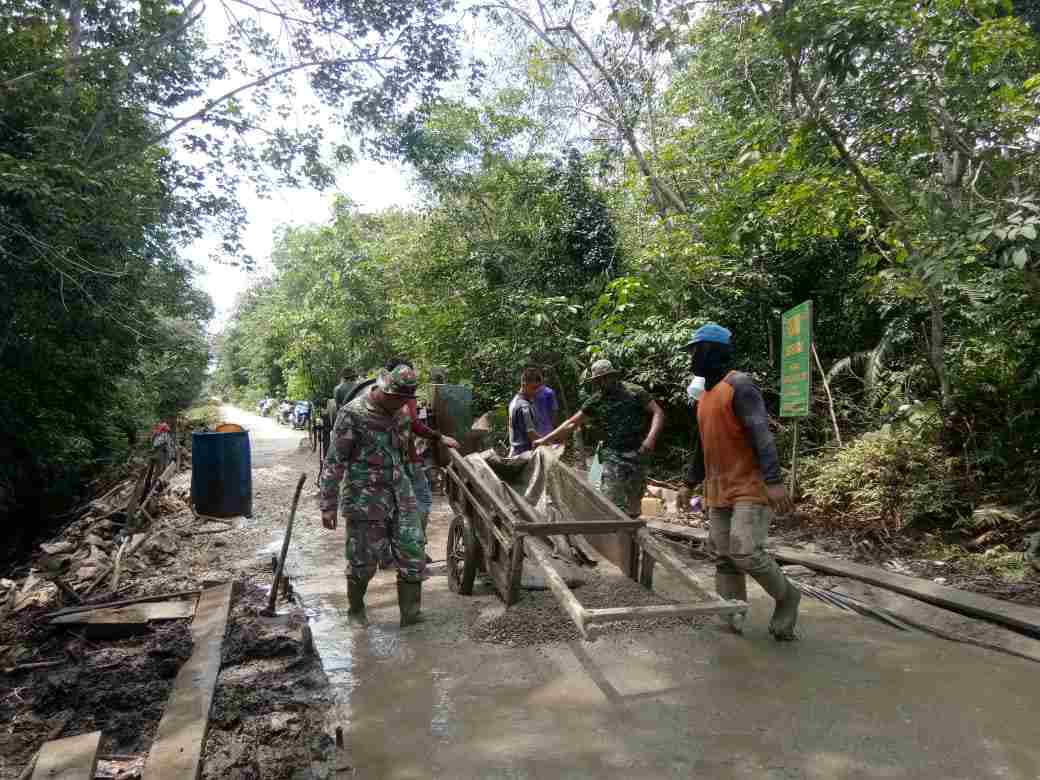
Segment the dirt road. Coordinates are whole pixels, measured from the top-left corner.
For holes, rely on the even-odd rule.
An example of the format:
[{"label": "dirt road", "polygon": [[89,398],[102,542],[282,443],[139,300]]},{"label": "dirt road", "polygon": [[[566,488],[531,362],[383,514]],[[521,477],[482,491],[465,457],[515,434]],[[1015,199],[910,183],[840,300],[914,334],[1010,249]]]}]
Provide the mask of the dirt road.
[{"label": "dirt road", "polygon": [[[1040,778],[1040,675],[1032,662],[889,627],[804,598],[801,642],[780,645],[765,632],[772,602],[755,588],[745,637],[732,636],[713,626],[607,636],[595,642],[549,642],[512,647],[473,640],[472,627],[502,613],[501,601],[486,587],[470,598],[450,593],[445,576],[431,577],[424,589],[425,625],[400,631],[393,574],[380,572],[368,593],[370,628],[352,631],[347,625],[343,559],[344,529],[329,533],[319,526],[316,491],[309,488],[302,503],[291,565],[297,590],[312,617],[316,643],[332,688],[328,732],[342,726],[355,778],[846,778]],[[250,427],[257,483],[279,485],[257,495],[259,505],[287,505],[290,480],[265,480],[262,475],[313,469],[314,457],[296,451],[300,437],[266,419],[229,409],[225,413]],[[431,555],[441,560],[450,513],[441,501],[431,521]],[[674,596],[665,572],[658,572],[655,587]],[[272,544],[280,541],[280,530],[272,527]]]}]

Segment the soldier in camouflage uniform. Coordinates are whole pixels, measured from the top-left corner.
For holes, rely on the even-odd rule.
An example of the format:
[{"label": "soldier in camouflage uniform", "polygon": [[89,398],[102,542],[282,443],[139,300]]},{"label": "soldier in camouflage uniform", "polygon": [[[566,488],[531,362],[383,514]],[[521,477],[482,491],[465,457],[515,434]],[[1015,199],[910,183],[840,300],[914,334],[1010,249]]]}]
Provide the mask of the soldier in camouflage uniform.
[{"label": "soldier in camouflage uniform", "polygon": [[[566,437],[589,418],[595,419],[604,428],[604,441],[599,453],[603,466],[601,489],[616,506],[631,517],[638,517],[641,510],[641,501],[646,487],[645,458],[654,448],[664,424],[664,414],[661,408],[641,386],[619,380],[620,373],[606,359],[593,362],[586,381],[594,385],[594,390],[586,399],[578,412],[545,437],[535,440],[534,447],[552,443]],[[651,421],[647,433],[647,419]]]},{"label": "soldier in camouflage uniform", "polygon": [[397,568],[397,587],[402,627],[421,620],[421,585],[425,575],[425,540],[412,485],[407,472],[407,442],[413,422],[403,408],[415,395],[417,380],[415,371],[407,365],[399,365],[391,371],[383,370],[373,387],[339,410],[332,436],[332,441],[323,472],[321,504],[323,526],[331,531],[337,527],[337,512],[341,511],[347,522],[346,558],[348,563],[347,577],[350,621],[356,624],[367,625],[364,598],[368,584],[380,565]]}]

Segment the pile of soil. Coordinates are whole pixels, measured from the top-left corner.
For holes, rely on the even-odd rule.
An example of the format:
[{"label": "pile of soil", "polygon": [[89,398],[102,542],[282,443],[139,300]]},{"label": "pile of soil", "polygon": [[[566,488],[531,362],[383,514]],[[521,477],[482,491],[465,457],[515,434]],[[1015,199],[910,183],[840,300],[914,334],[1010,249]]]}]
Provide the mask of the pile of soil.
[{"label": "pile of soil", "polygon": [[61,736],[102,730],[101,754],[124,754],[145,752],[152,740],[178,670],[193,651],[187,620],[170,621],[139,637],[96,643],[47,625],[37,615],[27,614],[0,623],[0,641],[3,645],[28,644],[38,650],[38,658],[62,661],[59,665],[0,674],[0,721],[12,725],[0,735],[0,753],[6,760],[0,763],[0,778],[15,778],[59,721],[64,723]]},{"label": "pile of soil", "polygon": [[222,667],[214,699],[204,757],[203,778],[241,780],[322,777],[335,759],[335,741],[324,731],[325,693],[328,683],[319,658],[305,646],[302,636],[307,620],[303,611],[293,607],[287,614],[268,620],[257,615],[266,603],[269,592],[258,581],[247,581],[232,613],[232,626],[224,642]]}]

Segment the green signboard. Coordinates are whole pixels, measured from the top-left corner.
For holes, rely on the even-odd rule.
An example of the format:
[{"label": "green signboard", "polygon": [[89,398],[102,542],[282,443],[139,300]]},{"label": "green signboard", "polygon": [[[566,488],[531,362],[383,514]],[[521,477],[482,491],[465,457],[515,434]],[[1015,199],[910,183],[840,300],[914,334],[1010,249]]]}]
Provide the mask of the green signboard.
[{"label": "green signboard", "polygon": [[781,417],[806,417],[809,413],[811,398],[811,367],[812,337],[812,301],[807,301],[783,313],[782,321],[781,403],[780,408]]}]

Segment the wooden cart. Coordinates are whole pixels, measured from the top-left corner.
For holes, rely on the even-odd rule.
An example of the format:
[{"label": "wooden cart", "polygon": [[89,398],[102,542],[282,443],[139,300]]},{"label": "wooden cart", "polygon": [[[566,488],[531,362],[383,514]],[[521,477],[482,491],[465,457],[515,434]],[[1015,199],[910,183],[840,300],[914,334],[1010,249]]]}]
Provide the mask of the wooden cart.
[{"label": "wooden cart", "polygon": [[[545,522],[534,508],[514,490],[505,484],[508,502],[487,488],[465,458],[451,449],[445,473],[445,490],[455,514],[450,526],[446,554],[450,589],[462,595],[471,595],[477,573],[485,571],[507,606],[519,600],[524,558],[530,558],[538,564],[552,593],[586,639],[594,639],[604,622],[746,613],[747,602],[725,600],[702,589],[693,570],[665,545],[653,538],[644,521],[627,517],[567,465],[557,464],[558,474],[590,513],[605,519],[592,521]],[[584,607],[551,564],[552,551],[544,538],[558,535],[581,535],[599,554],[619,567],[621,571],[648,589],[652,586],[654,566],[659,563],[698,596],[698,602],[652,606],[622,606],[594,609]]]}]

